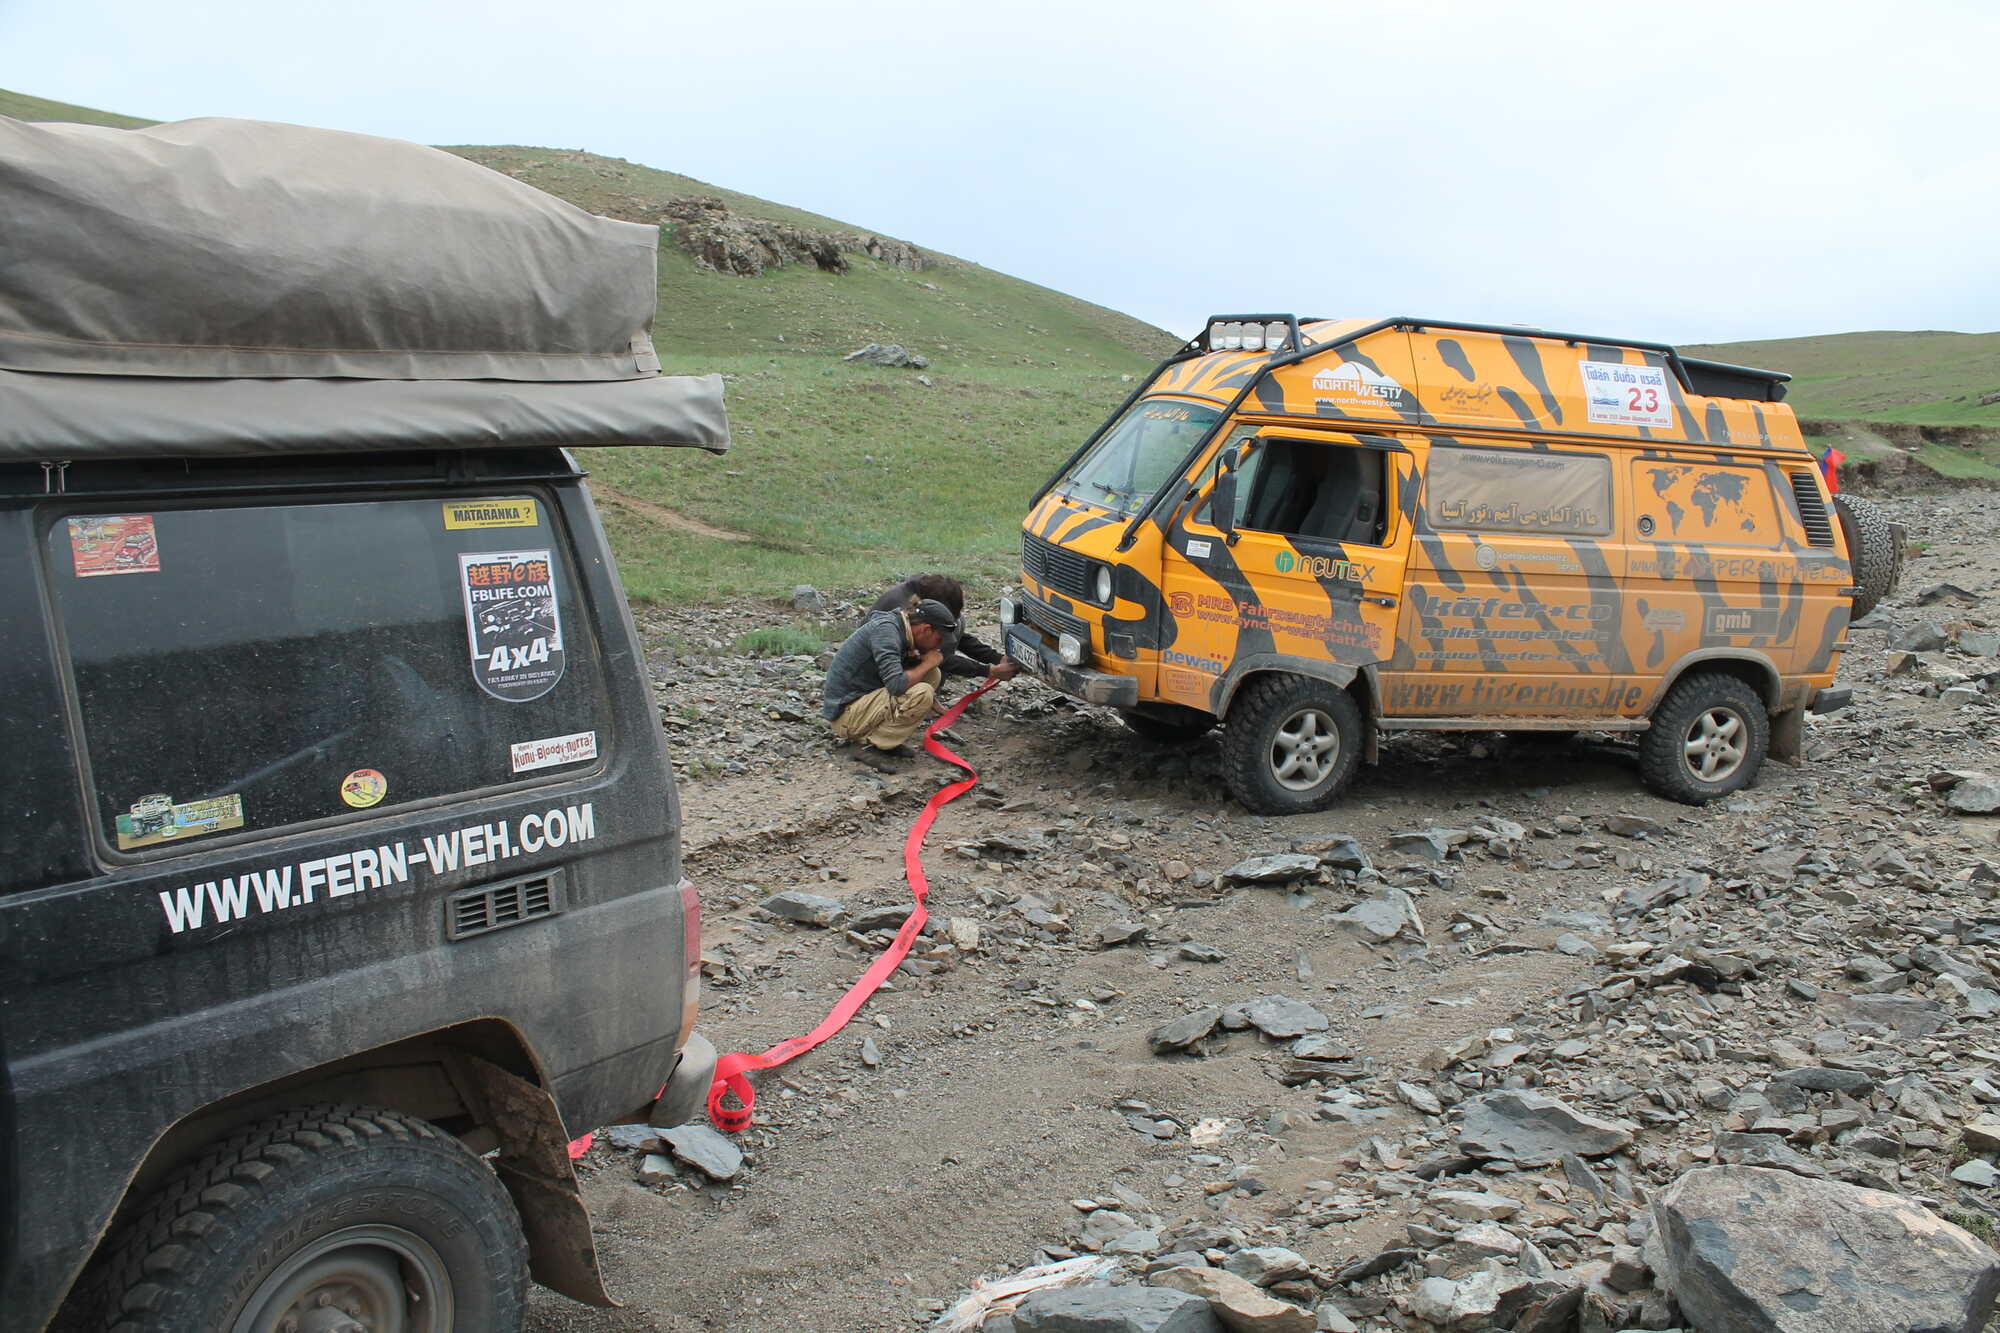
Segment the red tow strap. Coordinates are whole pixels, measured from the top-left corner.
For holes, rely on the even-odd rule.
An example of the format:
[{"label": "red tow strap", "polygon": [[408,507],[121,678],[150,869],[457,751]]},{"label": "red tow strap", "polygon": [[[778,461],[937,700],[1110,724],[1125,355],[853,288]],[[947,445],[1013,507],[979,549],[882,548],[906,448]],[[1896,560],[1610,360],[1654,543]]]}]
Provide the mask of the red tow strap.
[{"label": "red tow strap", "polygon": [[[773,1069],[816,1047],[842,1029],[880,985],[901,964],[928,919],[925,904],[929,886],[921,864],[921,847],[941,808],[977,786],[977,774],[970,764],[935,740],[936,734],[956,723],[968,705],[998,682],[989,680],[957,701],[926,729],[922,748],[932,755],[965,770],[968,776],[946,785],[932,795],[907,834],[903,853],[905,870],[915,905],[893,942],[810,1033],[780,1042],[761,1054],[733,1053],[720,1057],[707,1102],[708,1114],[719,1129],[734,1134],[750,1126],[756,1095],[746,1071]],[[733,1096],[738,1106],[725,1105],[725,1096]]]}]

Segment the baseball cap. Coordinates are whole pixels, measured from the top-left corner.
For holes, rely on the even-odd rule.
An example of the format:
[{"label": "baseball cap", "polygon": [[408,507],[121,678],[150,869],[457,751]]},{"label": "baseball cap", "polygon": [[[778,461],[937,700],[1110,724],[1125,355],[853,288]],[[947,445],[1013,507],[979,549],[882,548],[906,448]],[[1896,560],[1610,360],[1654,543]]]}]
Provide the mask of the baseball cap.
[{"label": "baseball cap", "polygon": [[938,630],[943,640],[943,651],[949,653],[955,649],[959,636],[958,621],[948,607],[936,600],[925,599],[918,601],[909,613],[911,624],[927,624]]}]

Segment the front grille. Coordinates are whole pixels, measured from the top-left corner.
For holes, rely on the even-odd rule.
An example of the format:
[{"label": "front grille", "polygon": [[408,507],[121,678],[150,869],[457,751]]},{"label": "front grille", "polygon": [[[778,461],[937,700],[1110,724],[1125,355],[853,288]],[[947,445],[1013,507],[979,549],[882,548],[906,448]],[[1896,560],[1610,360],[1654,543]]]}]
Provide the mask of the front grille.
[{"label": "front grille", "polygon": [[1090,631],[1087,622],[1072,614],[1061,611],[1031,596],[1024,596],[1021,605],[1023,613],[1028,622],[1049,635],[1059,637],[1064,634],[1074,635],[1087,646],[1090,642]]},{"label": "front grille", "polygon": [[1091,562],[1084,556],[1024,532],[1022,538],[1022,559],[1024,572],[1039,584],[1068,596],[1087,599],[1091,596],[1090,582]]},{"label": "front grille", "polygon": [[541,875],[462,891],[446,899],[446,932],[449,939],[457,940],[553,915],[560,907],[561,870]]},{"label": "front grille", "polygon": [[1814,474],[1807,472],[1791,472],[1789,477],[1810,546],[1831,548],[1834,544],[1832,524]]}]

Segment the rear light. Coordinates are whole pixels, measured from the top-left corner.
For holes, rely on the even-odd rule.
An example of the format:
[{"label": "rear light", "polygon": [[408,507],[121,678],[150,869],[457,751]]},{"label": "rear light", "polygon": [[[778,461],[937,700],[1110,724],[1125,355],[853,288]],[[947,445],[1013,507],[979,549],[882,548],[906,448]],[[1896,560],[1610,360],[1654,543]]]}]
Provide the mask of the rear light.
[{"label": "rear light", "polygon": [[691,881],[684,878],[678,886],[683,915],[682,929],[684,945],[684,983],[682,1020],[677,1048],[685,1046],[695,1027],[700,1004],[701,967],[700,906],[696,890]]}]

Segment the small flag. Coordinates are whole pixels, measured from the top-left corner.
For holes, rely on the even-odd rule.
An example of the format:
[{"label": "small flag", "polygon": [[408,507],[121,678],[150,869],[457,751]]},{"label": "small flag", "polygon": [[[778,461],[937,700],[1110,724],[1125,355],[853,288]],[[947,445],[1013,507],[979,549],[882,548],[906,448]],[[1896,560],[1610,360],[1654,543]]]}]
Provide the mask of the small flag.
[{"label": "small flag", "polygon": [[1838,469],[1845,461],[1846,456],[1836,448],[1829,446],[1821,460],[1821,471],[1829,494],[1838,494],[1840,489],[1839,482]]}]

